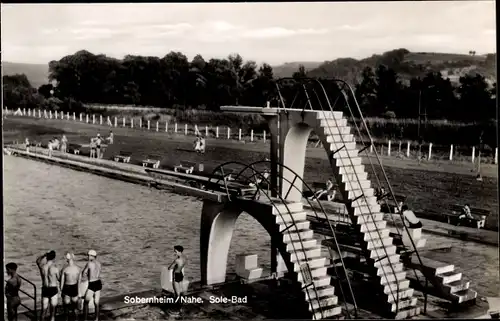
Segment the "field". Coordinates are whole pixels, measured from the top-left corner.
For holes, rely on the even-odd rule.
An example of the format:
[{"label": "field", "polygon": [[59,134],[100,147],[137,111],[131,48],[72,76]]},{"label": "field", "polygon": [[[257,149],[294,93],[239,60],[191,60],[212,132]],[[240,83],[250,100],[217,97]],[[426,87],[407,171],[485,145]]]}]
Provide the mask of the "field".
[{"label": "field", "polygon": [[[487,229],[498,230],[497,165],[482,165],[483,182],[476,181],[470,164],[450,163],[436,161],[419,163],[413,160],[403,160],[395,158],[383,158],[384,166],[390,182],[397,193],[408,195],[408,205],[423,217],[432,218],[432,213],[447,211],[447,205],[470,203],[472,207],[490,209],[493,213],[487,222]],[[190,160],[211,167],[232,160],[247,163],[264,159],[268,153],[269,145],[261,142],[249,143],[226,140],[207,139],[207,154],[199,155],[186,151],[178,150],[176,148],[191,149],[193,137],[177,134],[149,132],[144,130],[132,130],[128,128],[114,128],[116,142],[106,152],[105,158],[111,158],[119,150],[132,152],[133,161],[137,163],[150,154],[162,155],[162,167],[176,166],[179,160]],[[32,141],[46,142],[53,137],[65,133],[71,143],[88,143],[90,137],[99,132],[106,134],[107,127],[70,121],[10,117],[4,120],[4,141],[21,140],[28,136]],[[318,181],[322,182],[331,172],[325,153],[320,149],[310,148],[308,154],[304,180],[309,183]],[[381,168],[375,165],[375,170],[380,177]]]}]

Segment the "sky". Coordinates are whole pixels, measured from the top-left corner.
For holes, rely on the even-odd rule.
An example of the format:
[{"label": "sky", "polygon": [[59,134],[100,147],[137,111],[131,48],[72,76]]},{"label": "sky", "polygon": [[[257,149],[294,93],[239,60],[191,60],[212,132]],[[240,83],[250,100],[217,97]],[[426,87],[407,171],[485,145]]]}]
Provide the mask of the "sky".
[{"label": "sky", "polygon": [[127,54],[164,57],[169,51],[180,51],[190,59],[200,53],[205,59],[226,57],[233,53],[239,53],[246,60],[253,60],[259,63],[265,62],[275,65],[287,62],[324,61],[344,57],[363,58],[397,48],[405,48],[411,51],[466,53],[474,49],[477,55],[496,52],[495,1],[482,1],[406,2],[393,2],[241,3],[78,4],[1,4],[1,40],[3,61],[44,64],[84,49],[96,54],[102,54],[121,59]]}]

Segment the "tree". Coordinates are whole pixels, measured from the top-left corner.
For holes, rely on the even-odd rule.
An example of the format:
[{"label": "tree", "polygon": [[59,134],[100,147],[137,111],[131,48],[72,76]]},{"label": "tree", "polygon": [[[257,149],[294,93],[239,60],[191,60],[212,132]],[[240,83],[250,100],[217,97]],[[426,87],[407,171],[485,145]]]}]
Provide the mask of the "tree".
[{"label": "tree", "polygon": [[304,65],[299,65],[298,71],[293,73],[292,77],[295,79],[305,78],[307,75],[306,76],[306,71]]}]

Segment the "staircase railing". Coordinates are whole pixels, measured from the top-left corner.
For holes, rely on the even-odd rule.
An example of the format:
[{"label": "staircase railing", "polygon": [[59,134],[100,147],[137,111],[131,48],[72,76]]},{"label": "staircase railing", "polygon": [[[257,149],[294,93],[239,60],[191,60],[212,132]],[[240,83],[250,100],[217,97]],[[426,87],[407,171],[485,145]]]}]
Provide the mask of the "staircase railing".
[{"label": "staircase railing", "polygon": [[[371,144],[373,146],[373,140],[353,90],[351,86],[346,81],[335,79],[324,79],[328,81],[332,81],[335,85],[341,84],[339,91],[343,98],[351,116],[354,121],[354,126],[363,146],[362,150],[369,162],[379,187],[383,186],[375,170],[374,164],[367,150]],[[389,190],[390,197],[393,201],[395,205],[403,226],[412,246],[412,250],[416,255],[420,265],[424,266],[415,243],[407,225],[399,203],[396,198],[394,191],[390,183],[383,165],[376,149],[373,149],[375,157],[381,170],[385,182]],[[337,98],[333,106],[330,103],[325,88],[320,80],[315,79],[315,82],[319,84],[329,104],[330,110],[334,110],[336,103],[340,97]],[[367,146],[362,138],[362,133],[360,128],[355,120],[356,118],[360,119],[363,127],[369,139],[369,143]],[[345,90],[347,88],[355,106],[352,108]],[[426,313],[427,307],[427,293],[424,292],[424,313]],[[402,237],[402,235],[392,215],[391,217],[398,232]],[[425,288],[428,288],[428,279],[424,274],[425,280]],[[381,200],[387,204],[387,200],[385,198]],[[358,113],[358,117],[354,114],[353,110]],[[415,274],[417,272],[413,269]]]},{"label": "staircase railing", "polygon": [[[347,174],[354,174],[359,185],[359,189],[361,192],[361,196],[354,196],[354,198],[351,202],[353,203],[357,201],[360,205],[358,199],[363,198],[369,213],[369,215],[374,226],[376,232],[380,240],[382,240],[382,238],[376,222],[374,218],[366,196],[363,191],[359,177],[356,169],[348,150],[346,154],[353,172]],[[339,131],[339,136],[341,140],[342,147],[333,152],[330,150],[328,151],[329,161],[333,160],[335,154],[345,148],[346,144],[343,133]],[[396,279],[396,296],[394,293],[389,284],[389,290],[396,304],[396,312],[399,311],[399,281]],[[292,78],[283,78],[278,80],[276,84],[279,96],[283,107],[286,107],[285,102],[281,93],[279,85],[281,81],[289,79],[296,80]],[[318,82],[322,88],[330,108],[329,108],[336,127],[339,128],[337,120],[333,114],[333,110],[330,103],[329,103],[327,95],[322,84]],[[389,260],[389,256],[386,248],[382,243],[382,248],[385,255],[386,256],[380,257],[379,251],[374,251],[377,258],[376,262],[386,258]],[[302,86],[306,95],[307,102],[311,110],[313,110],[312,104],[306,88],[302,81]],[[321,109],[319,111],[321,112],[326,122],[331,119],[321,105]],[[349,200],[349,191],[354,191],[353,185],[352,181],[349,179],[345,181],[350,185],[350,190],[346,193]],[[382,268],[382,273],[388,284],[391,283],[384,268]],[[392,264],[389,264],[392,274],[396,277],[396,273]],[[326,127],[333,138],[333,133],[329,125],[328,124]],[[364,224],[368,223],[367,222],[363,214],[358,216],[362,218]],[[340,185],[344,182],[337,182]]]}]

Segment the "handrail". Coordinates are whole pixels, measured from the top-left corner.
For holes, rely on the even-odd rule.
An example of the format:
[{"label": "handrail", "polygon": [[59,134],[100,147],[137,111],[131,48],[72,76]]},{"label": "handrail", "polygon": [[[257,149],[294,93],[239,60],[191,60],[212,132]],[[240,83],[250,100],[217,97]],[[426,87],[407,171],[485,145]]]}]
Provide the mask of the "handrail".
[{"label": "handrail", "polygon": [[[309,273],[312,277],[312,272],[309,265],[307,256],[299,230],[292,215],[291,216],[292,222],[291,226],[295,227],[299,241],[304,251],[304,257],[306,261],[306,265]],[[311,283],[315,292],[318,305],[322,318],[324,317],[323,310],[321,306],[321,302],[319,299],[317,290],[313,280],[311,280]],[[266,193],[264,193],[267,197],[271,204],[273,204],[274,208],[278,210],[278,213],[284,222],[283,216],[281,212],[273,201],[271,197]],[[299,264],[300,260],[298,256],[298,253],[295,247],[294,243],[291,239],[290,245],[291,244],[295,254],[297,260],[297,264]],[[278,192],[279,198],[285,206],[289,214],[292,214],[286,202]],[[309,293],[307,290],[306,293],[309,302],[311,302],[311,298]],[[245,167],[245,164],[238,162],[230,162],[234,164],[239,164]],[[267,180],[261,173],[257,174],[263,178],[261,179]],[[224,164],[217,167],[213,172],[215,173],[220,166],[221,168]],[[300,264],[298,273],[302,273],[300,269]],[[302,275],[304,282],[306,278]],[[293,262],[289,262],[292,264],[293,266]],[[314,309],[312,308],[314,315]],[[307,287],[311,285],[306,285]],[[257,185],[257,189],[259,188]]]},{"label": "handrail", "polygon": [[[409,237],[411,244],[421,266],[423,266],[423,263],[419,254],[416,246],[407,226],[405,222],[404,216],[397,200],[384,168],[377,152],[374,148],[375,155],[380,167],[381,167],[382,173],[392,198],[396,206],[398,214],[399,214],[403,224],[404,229]],[[350,113],[352,118],[355,119],[354,114],[350,105],[347,95],[344,90],[345,86],[350,92],[353,100],[365,129],[371,144],[373,144],[373,139],[371,135],[358,103],[353,90],[351,86],[346,82],[342,80],[334,79],[326,79],[331,80],[335,83],[339,82],[343,85],[339,90],[343,97],[345,101]],[[364,152],[366,154],[376,178],[378,185],[381,186],[381,183],[374,169],[373,163],[367,152],[365,148]],[[427,303],[427,293],[424,293],[424,313],[426,313]],[[355,127],[358,134],[361,138],[361,131],[359,127],[355,121],[354,123]],[[428,278],[424,275],[426,282],[426,289],[428,286]],[[399,234],[399,230],[396,224],[395,225],[396,229]],[[363,140],[363,147],[366,147]]]},{"label": "handrail", "polygon": [[[290,191],[292,187],[299,191],[303,194],[303,190],[301,190],[297,185],[293,184],[298,177],[300,182],[306,187],[308,191],[312,192],[312,190],[309,186],[297,173],[287,166],[283,164],[279,163],[277,165],[291,172],[294,176],[293,182],[283,176],[282,179],[291,184],[287,194],[287,196]],[[315,199],[319,205],[321,210],[325,216],[332,234],[336,246],[339,253],[341,253],[334,229],[331,224],[331,222],[328,218],[326,212],[321,203],[319,199]],[[357,319],[358,310],[357,305],[350,281],[348,277],[347,278],[347,273],[342,255],[339,255],[347,280],[348,286],[350,290],[355,310],[355,316]],[[243,173],[247,168],[253,168],[254,165],[261,163],[270,163],[270,161],[257,161],[250,164],[239,172],[237,177]],[[307,203],[317,218],[319,219],[319,216],[309,199],[306,198]],[[342,285],[340,287],[348,315],[350,317],[345,298],[346,297],[343,290]],[[337,271],[336,267],[334,266],[335,271]],[[325,235],[322,236],[326,239]]]},{"label": "handrail", "polygon": [[[33,287],[33,296],[21,289],[19,289],[19,291],[27,296],[31,299],[33,300],[33,305],[34,303],[33,309],[30,309],[28,306],[24,305],[21,301],[20,305],[27,309],[29,312],[33,313],[35,320],[37,320],[38,319],[37,314],[37,296],[36,285],[32,282],[26,278],[25,278],[19,274],[17,274],[18,277],[25,281]],[[5,280],[6,284],[8,280]]]},{"label": "handrail", "polygon": [[[362,196],[368,209],[370,217],[380,240],[382,239],[380,232],[373,217],[373,214],[370,207],[365,194],[364,193],[360,183],[361,181],[355,169],[355,166],[348,152],[347,153],[347,157],[353,170],[354,175],[355,175],[360,188],[361,194],[360,196],[355,196],[354,199],[356,201]],[[389,289],[393,298],[396,303],[396,311],[398,311],[399,306],[399,283],[396,278],[396,287],[397,293],[395,297],[394,293],[389,285]],[[325,97],[329,105],[330,110],[333,114],[333,110],[325,90],[322,84],[318,80],[314,79],[321,87],[323,91]],[[312,110],[312,104],[303,81],[302,85],[308,101],[310,109]],[[341,140],[343,147],[340,148],[345,147],[346,143],[344,139],[343,134],[339,131],[339,136]],[[327,115],[320,104],[322,114],[327,122],[330,118],[326,117]],[[390,283],[385,269],[382,269],[383,274],[387,282]],[[385,257],[390,258],[389,257],[386,247],[382,245],[383,252],[385,253]],[[353,184],[351,180],[347,180],[348,184],[349,184],[351,189],[350,191],[354,191]],[[374,251],[379,261],[384,258],[384,257],[380,258],[379,251]],[[389,266],[394,276],[396,276],[393,266],[390,263]],[[287,78],[282,78],[277,81],[277,87],[278,91],[280,90],[279,86],[279,82]],[[339,128],[336,117],[332,115],[337,128]],[[329,125],[327,125],[328,130],[331,136],[334,136]],[[360,215],[365,225],[367,222],[364,215]],[[334,155],[330,155],[331,151],[329,153],[329,162]],[[283,107],[284,105],[284,101],[282,101]],[[281,99],[283,97],[280,95]]]}]

